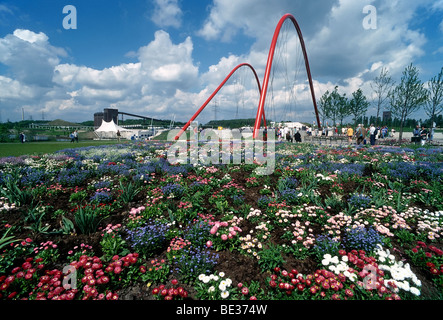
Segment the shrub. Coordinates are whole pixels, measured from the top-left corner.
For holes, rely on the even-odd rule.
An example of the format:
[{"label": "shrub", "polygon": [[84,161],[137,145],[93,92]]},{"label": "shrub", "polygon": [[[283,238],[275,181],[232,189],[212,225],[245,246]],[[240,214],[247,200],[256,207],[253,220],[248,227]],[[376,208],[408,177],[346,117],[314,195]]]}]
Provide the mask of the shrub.
[{"label": "shrub", "polygon": [[131,244],[132,247],[140,253],[146,256],[150,256],[154,254],[160,250],[166,248],[168,239],[166,235],[169,229],[168,224],[157,221],[150,220],[146,226],[139,227],[132,230],[128,230],[128,235],[127,239]]},{"label": "shrub", "polygon": [[378,244],[383,244],[384,237],[377,232],[373,227],[366,228],[361,226],[350,229],[347,229],[344,237],[344,241],[345,245],[348,250],[364,250],[366,253],[370,253],[374,251]]}]

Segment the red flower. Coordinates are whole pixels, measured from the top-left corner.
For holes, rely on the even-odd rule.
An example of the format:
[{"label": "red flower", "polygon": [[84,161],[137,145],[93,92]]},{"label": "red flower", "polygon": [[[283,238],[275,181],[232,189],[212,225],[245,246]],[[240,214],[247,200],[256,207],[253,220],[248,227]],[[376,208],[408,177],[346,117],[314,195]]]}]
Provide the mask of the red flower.
[{"label": "red flower", "polygon": [[352,297],[354,294],[352,290],[348,289],[347,290],[346,288],[345,293],[348,297]]},{"label": "red flower", "polygon": [[171,283],[174,285],[177,285],[178,284],[178,280],[177,279],[173,279],[172,281],[171,279]]},{"label": "red flower", "polygon": [[274,288],[278,285],[277,284],[274,280],[270,280],[272,281],[269,281],[269,285],[273,288]]},{"label": "red flower", "polygon": [[435,268],[431,268],[430,271],[433,275],[438,275],[439,274],[439,270]]},{"label": "red flower", "polygon": [[302,284],[298,284],[297,287],[297,288],[299,291],[303,291],[305,287],[306,286]]}]

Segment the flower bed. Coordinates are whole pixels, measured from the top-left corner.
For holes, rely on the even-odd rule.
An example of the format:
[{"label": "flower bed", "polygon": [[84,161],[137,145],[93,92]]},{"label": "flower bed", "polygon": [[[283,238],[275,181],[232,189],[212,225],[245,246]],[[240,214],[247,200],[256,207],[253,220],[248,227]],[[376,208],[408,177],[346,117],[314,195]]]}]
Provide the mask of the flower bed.
[{"label": "flower bed", "polygon": [[150,142],[62,150],[56,153],[37,157],[0,158],[0,299],[113,300],[117,299],[164,300],[191,299],[243,300],[250,299],[300,300],[343,299],[367,300],[404,299],[441,299],[443,292],[443,246],[442,149],[386,146],[372,147],[331,147],[282,143],[276,146],[276,166],[272,175],[257,175],[258,164],[171,165],[166,158],[167,143]]}]

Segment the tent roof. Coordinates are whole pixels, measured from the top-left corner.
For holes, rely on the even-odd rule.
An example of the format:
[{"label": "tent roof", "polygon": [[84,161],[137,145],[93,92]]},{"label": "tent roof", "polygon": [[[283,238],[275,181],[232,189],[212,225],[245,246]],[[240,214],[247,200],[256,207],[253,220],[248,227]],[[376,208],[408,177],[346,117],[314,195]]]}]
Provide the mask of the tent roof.
[{"label": "tent roof", "polygon": [[113,120],[109,121],[111,122],[107,122],[104,120],[102,120],[102,122],[101,126],[97,129],[94,131],[101,132],[106,132],[129,131],[129,130],[119,126],[115,124]]}]

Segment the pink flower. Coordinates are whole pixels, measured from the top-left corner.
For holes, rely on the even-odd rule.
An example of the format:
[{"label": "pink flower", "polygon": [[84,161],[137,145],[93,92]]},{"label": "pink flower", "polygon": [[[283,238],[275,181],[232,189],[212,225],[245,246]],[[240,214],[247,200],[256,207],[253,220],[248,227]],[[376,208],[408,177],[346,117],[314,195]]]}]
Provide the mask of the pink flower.
[{"label": "pink flower", "polygon": [[247,287],[243,287],[241,290],[241,292],[244,296],[245,295],[249,294],[249,291]]},{"label": "pink flower", "polygon": [[206,245],[208,248],[212,246],[212,241],[208,240],[206,243]]},{"label": "pink flower", "polygon": [[228,237],[226,234],[222,234],[221,237],[222,240],[225,241],[229,238]]},{"label": "pink flower", "polygon": [[210,231],[211,234],[215,234],[217,232],[218,228],[216,225],[212,227]]}]

